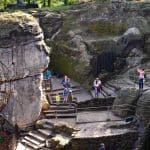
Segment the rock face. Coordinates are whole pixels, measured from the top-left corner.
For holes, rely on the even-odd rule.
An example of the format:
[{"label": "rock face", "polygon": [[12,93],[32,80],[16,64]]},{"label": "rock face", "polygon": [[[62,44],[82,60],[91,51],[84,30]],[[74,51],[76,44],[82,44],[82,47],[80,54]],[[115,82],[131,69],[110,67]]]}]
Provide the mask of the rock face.
[{"label": "rock face", "polygon": [[140,98],[137,104],[136,114],[140,116],[141,117],[143,122],[144,122],[147,127],[148,127],[148,126],[150,123],[150,100],[149,102],[150,98],[150,90],[149,90],[145,92],[144,92],[142,96]]},{"label": "rock face", "polygon": [[[59,28],[56,37],[52,39],[49,39],[53,36],[46,37],[46,42],[53,45],[53,49],[51,55],[51,67],[56,71],[63,74],[66,74],[81,83],[86,87],[90,89],[92,86],[93,79],[97,76],[101,77],[102,83],[108,80],[108,84],[111,84],[113,88],[121,89],[118,91],[118,95],[113,105],[127,105],[123,108],[129,110],[127,111],[118,110],[115,106],[114,109],[115,113],[123,117],[127,116],[132,113],[135,114],[142,110],[147,110],[148,99],[148,95],[150,87],[149,85],[150,81],[149,70],[150,67],[149,62],[150,50],[149,52],[150,34],[150,3],[146,2],[124,1],[112,1],[110,2],[86,3],[82,5],[77,5],[68,10],[61,12],[62,16],[52,15],[46,18],[56,20],[60,23],[63,16],[63,23],[59,24]],[[144,90],[140,93],[138,87],[138,77],[137,68],[144,68],[147,75]],[[129,105],[138,105],[138,108],[131,112]],[[49,31],[43,26],[43,30],[47,35],[51,35],[51,30]],[[149,113],[142,112],[143,120],[146,120]],[[42,25],[47,25],[47,23],[43,24],[41,20]]]},{"label": "rock face", "polygon": [[[51,67],[56,71],[63,74],[67,74],[81,83],[88,87],[96,76],[102,75],[104,78],[108,77],[110,73],[122,68],[125,64],[125,58],[133,48],[137,48],[137,49],[145,47],[145,51],[148,51],[149,43],[149,19],[148,14],[143,12],[149,5],[145,3],[133,3],[123,1],[121,2],[90,3],[86,4],[73,6],[72,10],[67,10],[62,12],[63,22],[59,27],[61,29],[57,29],[57,36],[52,40],[47,36],[46,39],[47,44],[53,44],[53,50],[51,56]],[[62,18],[58,16],[54,18],[55,15],[51,15],[52,20],[57,20],[57,22],[61,22]],[[51,35],[51,29],[49,32],[43,25],[43,29],[46,35],[47,35]]]},{"label": "rock face", "polygon": [[11,124],[15,126],[16,124],[20,128],[26,127],[34,122],[38,118],[41,111],[41,95],[42,97],[41,82],[42,78],[41,74],[48,64],[49,60],[47,56],[48,52],[48,47],[45,45],[42,31],[38,23],[32,16],[19,12],[15,13],[1,13],[0,16],[0,76],[0,91],[1,101],[3,104],[1,108],[1,113],[4,118]]}]

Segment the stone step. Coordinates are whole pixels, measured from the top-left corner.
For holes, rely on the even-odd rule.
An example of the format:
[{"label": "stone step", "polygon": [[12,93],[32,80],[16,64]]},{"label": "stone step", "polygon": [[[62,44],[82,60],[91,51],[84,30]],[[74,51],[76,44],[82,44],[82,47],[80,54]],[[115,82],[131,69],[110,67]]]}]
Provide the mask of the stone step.
[{"label": "stone step", "polygon": [[74,113],[75,111],[75,109],[68,109],[64,110],[47,110],[42,112],[49,114],[52,114],[57,112],[58,114],[61,113],[65,113],[63,114],[68,113]]},{"label": "stone step", "polygon": [[25,136],[24,139],[25,139],[36,145],[38,145],[42,143],[40,142],[34,138],[33,138],[30,136]]},{"label": "stone step", "polygon": [[41,150],[53,150],[50,148],[43,147],[42,149],[38,149]]},{"label": "stone step", "polygon": [[[106,95],[103,95],[101,91],[98,96],[98,98],[105,99],[106,97]],[[95,98],[95,92],[96,91],[92,90],[90,91],[93,98]]]},{"label": "stone step", "polygon": [[109,83],[105,83],[105,85],[104,86],[113,91],[116,91],[116,88],[110,84]]},{"label": "stone step", "polygon": [[53,103],[49,106],[51,107],[52,106],[62,107],[60,106],[64,107],[62,106],[69,106],[67,107],[71,106],[74,106],[75,108],[77,104],[76,103],[72,103],[66,102],[68,103],[64,102],[66,103]]},{"label": "stone step", "polygon": [[46,138],[41,135],[41,134],[36,131],[32,131],[27,134],[28,135],[35,138],[36,139],[42,142],[46,140]]},{"label": "stone step", "polygon": [[73,106],[68,106],[70,105],[66,106],[62,106],[50,105],[49,109],[50,108],[52,110],[58,110],[71,109],[75,109],[75,107]]},{"label": "stone step", "polygon": [[[53,90],[51,91],[55,93],[56,91],[56,93],[60,91],[63,91],[64,89],[63,85],[62,88],[55,89],[51,89]],[[80,89],[80,86],[75,85],[71,85],[71,89],[73,90],[76,89]]]},{"label": "stone step", "polygon": [[[76,103],[75,104],[78,102],[76,101],[78,100],[74,99],[73,98],[72,103]],[[64,103],[64,101],[62,97],[61,100],[60,99],[59,103]],[[55,99],[52,99],[52,104],[55,103],[57,103]]]},{"label": "stone step", "polygon": [[[54,100],[56,100],[55,96],[57,95],[50,95],[52,100],[56,101]],[[60,100],[64,101],[62,100],[64,99],[63,95],[60,95]],[[73,100],[76,101],[77,99],[77,98],[73,96]]]},{"label": "stone step", "polygon": [[74,113],[70,114],[45,114],[46,118],[75,118],[76,116],[76,114]]},{"label": "stone step", "polygon": [[22,139],[21,142],[22,144],[29,147],[34,149],[38,149],[44,147],[45,145],[45,143],[43,143],[39,145],[34,144],[31,142],[25,139]]},{"label": "stone step", "polygon": [[109,97],[116,97],[116,93],[112,90],[105,86],[102,86],[103,91],[102,89],[102,91],[105,93],[107,93],[105,94]]},{"label": "stone step", "polygon": [[52,131],[45,129],[38,129],[39,132],[45,136],[50,137],[48,136],[52,136]]},{"label": "stone step", "polygon": [[44,129],[52,130],[52,128],[53,128],[50,124],[47,123],[43,124],[43,126]]},{"label": "stone step", "polygon": [[[56,92],[52,91],[51,94],[51,96],[55,96],[58,92],[59,95],[61,95],[63,94],[63,90],[61,90]],[[72,89],[72,93],[74,94],[75,93],[80,93],[80,89]]]},{"label": "stone step", "polygon": [[35,150],[33,148],[27,145],[22,144],[24,143],[18,142],[17,145],[16,150]]}]

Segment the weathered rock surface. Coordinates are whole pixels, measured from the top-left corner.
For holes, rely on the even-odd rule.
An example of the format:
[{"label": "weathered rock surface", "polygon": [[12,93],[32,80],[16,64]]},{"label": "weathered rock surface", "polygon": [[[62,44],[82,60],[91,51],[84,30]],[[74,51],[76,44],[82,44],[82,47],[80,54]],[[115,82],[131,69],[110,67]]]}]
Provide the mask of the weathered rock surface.
[{"label": "weathered rock surface", "polygon": [[41,82],[42,78],[41,74],[48,64],[49,59],[47,57],[48,52],[48,48],[45,44],[42,31],[34,17],[28,15],[21,12],[14,13],[1,13],[0,16],[0,84],[0,91],[2,101],[6,97],[7,97],[5,105],[6,105],[1,111],[2,116],[10,123],[13,125],[16,125],[21,128],[32,124],[38,118],[41,111],[41,98],[42,94],[41,87]]},{"label": "weathered rock surface", "polygon": [[[62,11],[63,21],[62,27],[60,24],[56,37],[52,40],[47,35],[47,44],[53,44],[53,50],[51,56],[52,61],[51,67],[58,72],[63,74],[67,74],[81,83],[88,87],[95,76],[101,74],[104,78],[109,76],[109,73],[122,68],[125,64],[125,58],[133,48],[138,48],[144,47],[145,51],[148,51],[149,28],[149,19],[148,15],[144,14],[144,8],[147,8],[149,5],[145,3],[137,3],[123,2],[123,1],[119,3],[115,2],[107,3],[91,3],[80,5],[73,6],[72,10]],[[49,31],[43,27],[45,34],[51,35],[51,31]],[[53,18],[55,20],[59,17]],[[59,21],[62,20],[60,16]]]},{"label": "weathered rock surface", "polygon": [[148,91],[145,91],[139,99],[137,103],[136,114],[140,116],[142,120],[145,124],[146,127],[147,125],[147,128],[150,123],[150,90],[146,90]]},{"label": "weathered rock surface", "polygon": [[[60,73],[69,75],[72,78],[80,82],[86,87],[90,89],[92,85],[93,79],[95,76],[99,76],[105,80],[109,79],[108,84],[111,84],[113,88],[120,89],[117,97],[113,105],[127,105],[123,108],[129,110],[127,111],[118,110],[118,108],[114,107],[115,113],[123,117],[133,113],[128,106],[138,104],[145,93],[139,93],[138,86],[138,77],[137,68],[144,68],[147,75],[145,85],[145,89],[149,89],[150,78],[149,73],[149,56],[150,20],[149,9],[150,4],[147,2],[138,2],[133,0],[132,2],[128,1],[116,1],[97,3],[92,2],[74,6],[69,10],[61,12],[62,16],[52,15],[52,19],[61,21],[63,16],[63,23],[59,27],[58,31],[55,38],[51,39],[51,36],[46,38],[46,42],[53,45],[53,50],[51,56],[51,67],[56,71]],[[51,35],[51,31],[49,31],[43,27],[42,27],[45,33]],[[142,103],[142,109],[147,109],[146,105]],[[113,74],[114,79],[111,79]],[[120,75],[115,77],[114,75]]]}]

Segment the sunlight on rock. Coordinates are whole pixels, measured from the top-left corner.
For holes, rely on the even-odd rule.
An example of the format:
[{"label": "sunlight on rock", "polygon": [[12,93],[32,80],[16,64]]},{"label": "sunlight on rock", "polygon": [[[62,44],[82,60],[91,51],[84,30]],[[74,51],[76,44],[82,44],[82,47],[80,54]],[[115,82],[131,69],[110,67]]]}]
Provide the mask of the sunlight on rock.
[{"label": "sunlight on rock", "polygon": [[29,150],[29,149],[20,143],[18,143],[16,150]]},{"label": "sunlight on rock", "polygon": [[58,134],[53,138],[55,141],[59,141],[60,145],[64,145],[63,146],[69,143],[70,139],[70,138],[63,136],[59,134]]},{"label": "sunlight on rock", "polygon": [[107,129],[105,133],[106,136],[108,136],[112,134],[111,129]]}]

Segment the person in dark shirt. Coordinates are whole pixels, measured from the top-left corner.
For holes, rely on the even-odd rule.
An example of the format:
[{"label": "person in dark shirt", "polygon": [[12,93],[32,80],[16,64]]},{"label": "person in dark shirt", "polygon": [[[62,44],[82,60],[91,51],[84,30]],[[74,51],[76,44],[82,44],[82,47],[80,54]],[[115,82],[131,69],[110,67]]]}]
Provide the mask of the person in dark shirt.
[{"label": "person in dark shirt", "polygon": [[101,143],[99,149],[97,150],[105,150],[105,146],[104,143]]}]

